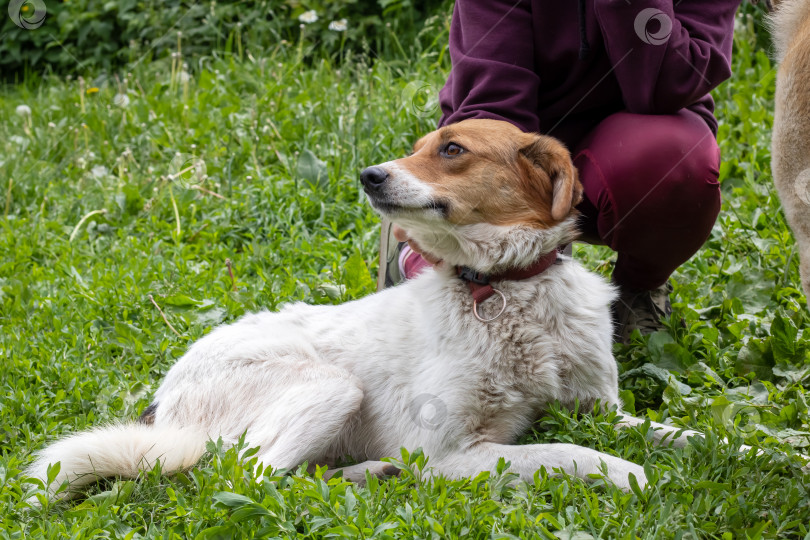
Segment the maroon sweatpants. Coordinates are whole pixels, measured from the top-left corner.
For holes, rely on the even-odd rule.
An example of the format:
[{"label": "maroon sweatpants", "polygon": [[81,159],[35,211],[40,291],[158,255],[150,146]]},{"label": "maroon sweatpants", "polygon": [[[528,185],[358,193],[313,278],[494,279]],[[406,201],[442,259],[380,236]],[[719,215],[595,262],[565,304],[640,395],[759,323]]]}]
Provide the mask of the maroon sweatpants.
[{"label": "maroon sweatpants", "polygon": [[694,112],[684,110],[674,115],[641,115],[622,112],[611,115],[596,126],[571,152],[586,194],[578,209],[582,212],[580,227],[586,238],[597,238],[618,253],[613,275],[614,281],[623,288],[651,289],[663,284],[676,268],[689,259],[707,240],[720,209],[719,167],[720,153],[714,135],[704,120]]},{"label": "maroon sweatpants", "polygon": [[[577,144],[569,144],[584,188],[584,199],[577,208],[581,211],[580,228],[585,238],[608,245],[618,254],[613,276],[615,282],[625,289],[652,289],[664,283],[677,267],[689,259],[707,239],[720,209],[719,168],[719,149],[712,131],[700,116],[687,109],[673,115],[643,115],[620,112],[607,117]],[[406,250],[399,262],[404,276],[411,277],[429,265],[421,257]]]}]

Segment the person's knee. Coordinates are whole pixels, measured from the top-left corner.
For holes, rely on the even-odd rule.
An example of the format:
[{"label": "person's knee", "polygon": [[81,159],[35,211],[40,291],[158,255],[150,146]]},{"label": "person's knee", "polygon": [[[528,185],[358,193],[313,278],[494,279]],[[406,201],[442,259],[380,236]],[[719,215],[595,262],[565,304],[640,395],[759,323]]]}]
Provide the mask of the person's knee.
[{"label": "person's knee", "polygon": [[645,137],[637,139],[635,148],[624,155],[625,163],[619,166],[623,177],[614,179],[613,199],[618,211],[623,214],[640,210],[643,215],[689,219],[701,218],[708,219],[713,223],[719,211],[720,196],[718,179],[719,173],[719,152],[716,142],[707,128],[704,135],[697,137],[694,128],[680,131],[676,129],[662,130]]},{"label": "person's knee", "polygon": [[579,169],[588,204],[582,204],[589,226],[595,226],[598,237],[615,249],[646,246],[674,236],[680,238],[679,242],[692,246],[701,244],[709,234],[720,209],[719,170],[719,150],[712,133],[704,121],[692,113],[669,116],[649,116],[620,113],[604,120],[576,152],[574,162]]}]

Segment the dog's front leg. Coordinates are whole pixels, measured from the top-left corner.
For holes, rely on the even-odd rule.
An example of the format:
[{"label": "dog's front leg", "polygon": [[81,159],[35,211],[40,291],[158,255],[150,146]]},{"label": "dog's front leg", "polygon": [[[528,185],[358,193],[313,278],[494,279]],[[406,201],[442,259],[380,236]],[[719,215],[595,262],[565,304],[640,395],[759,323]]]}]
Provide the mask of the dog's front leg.
[{"label": "dog's front leg", "polygon": [[[653,431],[653,442],[659,446],[666,444],[670,444],[677,448],[683,448],[687,445],[688,437],[697,436],[702,438],[703,434],[699,432],[680,428],[650,421],[650,425]],[[616,425],[620,428],[634,427],[645,424],[646,420],[631,416],[624,412],[620,412],[622,418]]]},{"label": "dog's front leg", "polygon": [[[688,438],[693,437],[697,437],[704,438],[704,434],[700,432],[650,421],[650,426],[653,431],[653,441],[657,446],[661,446],[669,444],[676,448],[683,448],[687,446]],[[631,416],[621,411],[622,419],[617,423],[617,427],[622,428],[633,427],[643,425],[646,420]],[[744,452],[750,451],[752,447],[745,445],[740,445],[740,450]],[[759,449],[756,450],[757,455],[761,455],[762,451]],[[728,443],[728,439],[722,438],[723,442]]]},{"label": "dog's front leg", "polygon": [[643,467],[623,459],[588,448],[576,445],[561,443],[522,445],[505,445],[493,443],[480,443],[464,451],[441,458],[432,463],[435,472],[454,478],[472,476],[484,471],[495,471],[499,458],[503,458],[510,463],[510,470],[529,481],[540,467],[546,467],[550,472],[556,468],[568,474],[587,480],[592,480],[591,475],[601,475],[603,462],[607,467],[607,476],[616,485],[625,491],[630,489],[629,475],[634,475],[639,486],[644,487],[647,482]]},{"label": "dog's front leg", "polygon": [[367,461],[355,465],[334,469],[330,469],[324,474],[323,478],[327,480],[336,474],[341,470],[343,478],[351,482],[361,485],[365,485],[367,472],[372,476],[380,478],[391,476],[399,476],[400,472],[398,468],[390,463],[379,461]]},{"label": "dog's front leg", "polygon": [[[650,421],[650,425],[653,430],[653,442],[660,447],[668,443],[677,448],[683,448],[687,445],[689,437],[697,437],[704,438],[704,434],[697,431],[679,428]],[[645,424],[645,420],[631,416],[626,413],[622,412],[622,419],[617,423],[617,427],[622,428],[633,427]],[[746,445],[739,445],[739,451],[748,453],[753,447]],[[805,462],[810,461],[810,457],[800,453],[796,454]],[[760,456],[764,453],[762,449],[756,447],[755,454]],[[803,467],[805,471],[810,471],[810,462]],[[728,440],[724,436],[721,441],[728,444]]]}]

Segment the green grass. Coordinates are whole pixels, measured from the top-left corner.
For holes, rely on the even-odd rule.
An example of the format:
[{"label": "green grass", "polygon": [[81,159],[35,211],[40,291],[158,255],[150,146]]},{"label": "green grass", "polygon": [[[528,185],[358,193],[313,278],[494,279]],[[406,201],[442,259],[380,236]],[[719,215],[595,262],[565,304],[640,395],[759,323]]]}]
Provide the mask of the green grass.
[{"label": "green grass", "polygon": [[[675,315],[669,329],[615,350],[622,369],[622,398],[637,413],[702,429],[708,437],[680,450],[653,447],[645,429],[615,431],[615,413],[552,411],[523,442],[571,441],[646,464],[651,486],[626,494],[598,480],[592,485],[540,471],[532,482],[515,485],[507,472],[463,481],[423,480],[424,457],[415,449],[398,457],[403,477],[362,487],[300,471],[256,473],[250,460],[213,444],[199,468],[167,478],[153,470],[137,481],[104,481],[89,490],[87,499],[32,509],[23,500],[41,488],[18,476],[36,449],[63,433],[140,414],[163,375],[189,344],[220,323],[261,308],[273,309],[286,302],[336,303],[372,292],[379,222],[364,200],[357,178],[360,168],[405,154],[414,139],[435,126],[436,110],[413,102],[416,87],[440,87],[447,70],[445,21],[437,18],[425,32],[438,37],[431,48],[401,44],[408,54],[382,62],[357,56],[338,66],[327,60],[304,62],[303,44],[285,44],[239,62],[226,54],[185,60],[195,67],[187,83],[168,58],[133,65],[120,81],[102,77],[84,81],[51,79],[0,90],[0,212],[0,396],[0,537],[218,538],[310,535],[314,536],[618,538],[810,538],[810,480],[790,454],[810,445],[806,386],[810,380],[808,312],[799,286],[797,255],[773,188],[768,166],[774,71],[766,53],[753,47],[753,23],[744,21],[735,41],[735,77],[715,92],[721,124],[723,211],[706,246],[675,275]],[[593,270],[609,272],[609,250],[578,245],[575,255]],[[765,448],[762,456],[737,450],[743,442]],[[15,114],[20,103],[32,107],[31,118]],[[115,105],[115,94],[127,91],[128,106]]]}]

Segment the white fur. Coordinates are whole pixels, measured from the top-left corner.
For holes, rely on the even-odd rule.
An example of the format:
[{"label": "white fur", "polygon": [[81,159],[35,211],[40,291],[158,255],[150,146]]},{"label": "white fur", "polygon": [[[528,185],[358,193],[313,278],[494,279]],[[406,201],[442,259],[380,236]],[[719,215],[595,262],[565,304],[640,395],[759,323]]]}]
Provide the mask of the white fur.
[{"label": "white fur", "polygon": [[429,186],[401,167],[394,161],[389,161],[378,166],[385,170],[390,176],[387,186],[389,202],[392,204],[396,204],[413,207],[417,207],[429,204],[434,201],[434,192]]},{"label": "white fur", "polygon": [[204,452],[207,439],[205,432],[190,428],[180,428],[176,426],[151,426],[130,423],[98,428],[63,439],[49,446],[40,453],[37,460],[27,471],[26,475],[46,481],[48,465],[60,462],[61,469],[56,482],[50,486],[52,492],[66,479],[75,487],[94,482],[101,478],[112,476],[137,477],[142,470],[151,470],[159,460],[166,471],[174,471],[188,468],[195,464]]},{"label": "white fur", "polygon": [[[458,477],[494,469],[501,456],[511,463],[512,470],[529,479],[541,467],[559,469],[586,479],[606,464],[610,480],[627,490],[631,473],[642,486],[647,482],[641,466],[607,454],[569,444],[513,445],[554,400],[572,408],[578,400],[586,411],[598,400],[605,406],[619,406],[616,362],[612,355],[612,329],[609,307],[615,295],[610,285],[569,258],[563,257],[543,273],[525,280],[495,283],[506,299],[504,315],[486,324],[473,317],[473,300],[466,284],[448,267],[431,270],[402,285],[340,306],[289,305],[277,313],[262,312],[245,316],[234,324],[219,327],[198,342],[172,367],[154,397],[154,425],[131,424],[101,428],[68,437],[43,450],[27,474],[45,481],[47,465],[60,460],[63,466],[53,489],[67,479],[72,491],[100,475],[134,476],[160,459],[166,472],[191,466],[200,456],[207,437],[235,441],[245,432],[250,446],[260,446],[259,460],[269,467],[290,468],[305,462],[331,464],[344,455],[367,461],[370,471],[385,470],[379,459],[398,455],[401,447],[424,449],[435,473]],[[402,224],[419,244],[451,264],[466,265],[487,272],[525,266],[574,237],[573,217],[547,230],[524,226],[454,225],[442,219],[442,212],[431,207],[431,187],[389,162],[394,184],[388,188],[388,201],[404,207],[387,216]],[[478,306],[482,317],[492,317],[501,307],[498,295]],[[674,428],[657,425],[659,440],[677,432]],[[346,472],[356,479],[357,466]],[[628,416],[626,424],[641,422]]]},{"label": "white fur", "polygon": [[[608,307],[615,294],[608,284],[567,257],[541,275],[522,281],[503,282],[497,285],[508,300],[504,316],[487,325],[472,317],[472,299],[466,286],[448,270],[428,271],[408,283],[340,306],[291,305],[276,313],[262,312],[245,316],[234,324],[218,328],[198,342],[173,366],[153,399],[157,406],[154,426],[130,424],[97,429],[62,439],[42,452],[27,474],[45,480],[48,463],[63,462],[56,484],[68,479],[74,489],[100,476],[116,475],[133,477],[159,459],[165,472],[189,467],[200,457],[207,437],[234,441],[246,430],[248,443],[261,446],[260,460],[274,467],[293,467],[303,462],[330,463],[347,454],[363,461],[398,455],[400,447],[423,448],[436,472],[457,477],[495,468],[499,456],[508,459],[516,472],[529,477],[540,467],[559,468],[583,478],[599,472],[601,461],[607,464],[611,481],[627,489],[629,473],[643,486],[645,479],[641,466],[593,450],[566,444],[511,446],[554,399],[571,408],[578,399],[586,410],[597,400],[607,405],[618,405],[616,364],[611,352],[611,325]],[[525,240],[526,229],[493,228],[486,233]],[[486,317],[500,307],[495,298],[480,306]],[[514,252],[514,261],[526,260],[526,252]],[[538,237],[554,236],[555,231],[544,231]]]}]

